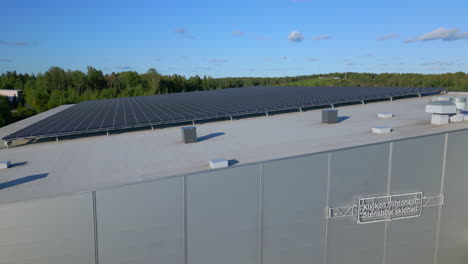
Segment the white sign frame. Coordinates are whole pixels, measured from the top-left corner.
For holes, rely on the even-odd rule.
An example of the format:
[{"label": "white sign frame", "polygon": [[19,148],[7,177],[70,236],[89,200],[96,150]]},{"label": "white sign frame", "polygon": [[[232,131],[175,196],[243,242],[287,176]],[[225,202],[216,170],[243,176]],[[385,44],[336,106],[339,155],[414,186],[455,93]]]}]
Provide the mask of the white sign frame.
[{"label": "white sign frame", "polygon": [[[419,217],[422,213],[423,205],[424,207],[423,200],[423,192],[416,192],[412,193],[408,193],[391,195],[379,196],[372,197],[360,198],[357,206],[357,224],[364,224],[380,222],[389,222],[395,220],[401,219],[405,219]],[[410,197],[402,201],[416,200],[418,201],[417,205],[417,213],[409,215],[401,216],[396,216],[391,213],[387,213],[388,217],[385,218],[366,221],[363,221],[362,215],[363,211],[362,212],[363,205],[368,204],[371,200],[371,204],[375,205],[377,200],[383,200],[387,202],[392,202],[395,198],[404,197]],[[389,208],[398,208],[402,206],[392,207]],[[400,200],[396,199],[398,201]]]}]

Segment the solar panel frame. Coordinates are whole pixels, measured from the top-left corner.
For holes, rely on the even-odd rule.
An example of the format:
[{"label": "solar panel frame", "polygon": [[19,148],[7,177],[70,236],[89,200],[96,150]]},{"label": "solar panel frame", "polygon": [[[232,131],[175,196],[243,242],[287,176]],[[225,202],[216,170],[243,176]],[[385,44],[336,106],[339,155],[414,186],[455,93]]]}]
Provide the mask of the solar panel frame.
[{"label": "solar panel frame", "polygon": [[424,88],[358,87],[245,87],[182,93],[85,101],[13,133],[2,139],[7,141],[23,139],[55,137],[145,127],[200,121],[282,111],[339,104],[406,96],[431,94],[443,92],[445,88]]}]

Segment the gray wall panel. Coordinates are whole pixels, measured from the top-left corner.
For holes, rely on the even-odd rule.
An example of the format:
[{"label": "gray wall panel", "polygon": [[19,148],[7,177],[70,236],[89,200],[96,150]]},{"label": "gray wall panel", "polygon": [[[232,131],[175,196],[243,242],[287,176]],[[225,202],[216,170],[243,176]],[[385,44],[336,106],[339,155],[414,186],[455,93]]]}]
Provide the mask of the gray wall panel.
[{"label": "gray wall panel", "polygon": [[322,154],[277,161],[264,164],[263,175],[263,264],[284,264],[323,263],[325,256],[325,228],[326,222],[325,209],[327,194],[328,154]]},{"label": "gray wall panel", "polygon": [[331,219],[328,224],[328,237],[327,264],[381,264],[383,259],[384,239],[384,222],[365,224],[357,224],[355,219],[352,217],[342,217],[344,218]]},{"label": "gray wall panel", "polygon": [[419,264],[423,264],[434,263],[434,257],[437,223],[438,207],[431,207],[429,208],[424,208],[421,216],[414,218],[403,219],[392,221],[388,225],[386,248],[386,264],[400,264],[404,263]]},{"label": "gray wall panel", "polygon": [[72,196],[60,197],[55,199],[31,201],[15,204],[0,206],[0,263],[5,264],[79,264],[94,263],[94,238],[92,197],[91,193]]},{"label": "gray wall panel", "polygon": [[[379,195],[385,195],[387,191],[388,168],[390,147],[388,143],[386,143],[332,152],[330,183],[330,195],[329,206],[334,207],[357,204],[358,197],[365,197]],[[330,264],[354,263],[359,264],[363,264],[367,263],[372,264],[381,263],[383,258],[384,242],[384,223],[377,223],[362,225],[356,223],[356,217],[345,217],[341,219],[330,219],[328,225],[327,262]]]},{"label": "gray wall panel", "polygon": [[447,263],[454,264],[464,264],[468,263],[468,131],[450,133],[448,137],[447,158],[444,182],[444,196],[445,200],[441,210],[440,221],[438,261],[439,264],[443,264]]},{"label": "gray wall panel", "polygon": [[120,188],[101,191],[97,192],[96,198],[99,250],[99,264],[137,264],[150,263],[183,264],[185,259],[184,238],[184,177],[177,177],[164,180],[134,185],[125,186]]},{"label": "gray wall panel", "polygon": [[236,264],[240,263],[247,264],[257,263],[259,256],[259,195],[260,165],[243,166],[192,175],[187,177],[188,247],[188,258],[190,264]]},{"label": "gray wall panel", "polygon": [[385,195],[387,188],[389,149],[389,143],[367,146],[358,148],[354,148],[337,151],[332,152],[330,187],[330,195],[329,206],[342,206],[355,204],[360,196],[364,196]]},{"label": "gray wall panel", "polygon": [[394,142],[392,161],[391,193],[423,192],[424,196],[439,196],[440,190],[445,140],[445,135],[430,136]]}]

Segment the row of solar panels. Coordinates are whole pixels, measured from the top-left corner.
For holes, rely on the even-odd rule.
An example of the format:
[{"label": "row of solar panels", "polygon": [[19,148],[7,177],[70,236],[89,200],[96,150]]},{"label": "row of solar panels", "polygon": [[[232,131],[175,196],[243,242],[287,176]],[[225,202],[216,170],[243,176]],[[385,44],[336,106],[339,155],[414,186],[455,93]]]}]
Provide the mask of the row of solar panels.
[{"label": "row of solar panels", "polygon": [[79,103],[74,106],[29,126],[3,138],[5,140],[14,140],[28,138],[41,138],[80,134],[104,131],[187,122],[245,115],[335,104],[355,102],[393,97],[443,92],[444,88],[397,88],[375,87],[247,87],[173,94],[134,97],[88,101]]}]

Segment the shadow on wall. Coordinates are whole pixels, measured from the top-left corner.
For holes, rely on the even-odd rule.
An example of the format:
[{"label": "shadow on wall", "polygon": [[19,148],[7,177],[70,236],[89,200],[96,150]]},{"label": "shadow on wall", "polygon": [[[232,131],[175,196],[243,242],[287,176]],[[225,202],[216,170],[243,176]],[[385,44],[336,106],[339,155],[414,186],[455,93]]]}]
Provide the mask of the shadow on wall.
[{"label": "shadow on wall", "polygon": [[225,133],[223,132],[217,132],[219,133],[214,133],[199,137],[198,136],[197,142],[201,142],[206,140],[220,136],[225,135]]},{"label": "shadow on wall", "polygon": [[47,177],[48,175],[48,173],[44,173],[42,174],[38,174],[25,177],[13,180],[8,182],[2,183],[0,183],[0,190],[12,187],[18,185],[41,179]]},{"label": "shadow on wall", "polygon": [[338,119],[338,123],[340,123],[350,118],[350,116],[339,116]]}]

